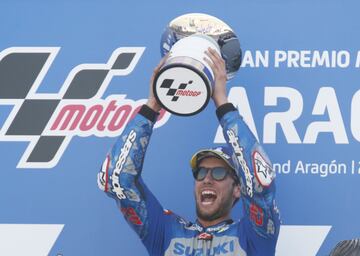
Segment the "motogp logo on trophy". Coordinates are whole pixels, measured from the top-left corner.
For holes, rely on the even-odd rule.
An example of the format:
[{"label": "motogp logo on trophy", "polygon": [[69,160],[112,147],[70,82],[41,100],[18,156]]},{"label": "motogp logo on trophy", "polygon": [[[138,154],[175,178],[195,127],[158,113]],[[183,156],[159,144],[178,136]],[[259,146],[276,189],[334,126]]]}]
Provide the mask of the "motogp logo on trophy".
[{"label": "motogp logo on trophy", "polygon": [[161,88],[169,89],[165,95],[171,97],[171,101],[176,101],[182,96],[196,97],[200,95],[201,93],[201,91],[193,90],[186,90],[187,86],[193,83],[193,81],[191,80],[187,83],[180,83],[180,85],[176,88],[171,88],[172,85],[174,81],[174,79],[165,79],[162,83],[160,87]]},{"label": "motogp logo on trophy", "polygon": [[106,64],[81,64],[71,70],[59,92],[55,94],[37,92],[40,85],[60,49],[59,47],[14,47],[3,50],[0,54],[0,107],[4,105],[12,107],[8,115],[0,125],[0,141],[30,141],[17,166],[19,168],[51,168],[56,165],[75,134],[84,137],[93,135],[114,137],[120,134],[128,120],[135,115],[145,100],[134,101],[130,99],[126,99],[126,95],[110,95],[105,100],[101,98],[114,76],[127,76],[133,71],[144,51],[145,47],[124,47],[115,49]]}]

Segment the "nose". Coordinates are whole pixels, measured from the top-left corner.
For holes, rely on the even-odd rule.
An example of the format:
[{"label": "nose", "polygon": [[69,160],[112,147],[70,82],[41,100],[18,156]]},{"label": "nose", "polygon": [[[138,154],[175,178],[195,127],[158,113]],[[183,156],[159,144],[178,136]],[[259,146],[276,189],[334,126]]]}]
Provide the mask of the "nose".
[{"label": "nose", "polygon": [[211,175],[211,170],[209,170],[206,175],[204,179],[203,180],[204,183],[212,183],[213,181],[213,179]]}]

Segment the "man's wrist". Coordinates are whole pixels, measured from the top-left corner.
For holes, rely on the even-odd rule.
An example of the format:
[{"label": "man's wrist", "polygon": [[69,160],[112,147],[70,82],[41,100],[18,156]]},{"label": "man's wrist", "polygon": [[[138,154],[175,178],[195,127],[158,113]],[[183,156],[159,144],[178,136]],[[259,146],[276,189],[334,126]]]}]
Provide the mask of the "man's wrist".
[{"label": "man's wrist", "polygon": [[145,104],[140,108],[139,113],[140,114],[152,122],[156,122],[157,118],[159,114],[157,111],[155,111],[150,107],[146,104]]},{"label": "man's wrist", "polygon": [[161,106],[159,105],[155,99],[149,99],[146,104],[147,106],[153,110],[153,111],[158,112],[161,110]]},{"label": "man's wrist", "polygon": [[221,105],[216,109],[216,113],[218,120],[221,120],[223,116],[227,113],[232,111],[236,111],[237,110],[232,103],[228,103],[228,102],[226,103]]}]

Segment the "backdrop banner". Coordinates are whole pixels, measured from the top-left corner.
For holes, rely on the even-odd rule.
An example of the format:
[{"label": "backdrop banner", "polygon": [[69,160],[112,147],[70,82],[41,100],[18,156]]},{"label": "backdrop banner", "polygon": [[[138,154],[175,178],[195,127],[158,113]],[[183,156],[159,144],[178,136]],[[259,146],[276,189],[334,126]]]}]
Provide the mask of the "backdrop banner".
[{"label": "backdrop banner", "polygon": [[[328,255],[339,241],[360,237],[360,204],[357,196],[360,192],[360,26],[358,12],[360,5],[359,1],[261,0],[199,1],[102,1],[98,0],[80,1],[2,0],[0,4],[0,149],[2,167],[0,173],[0,255],[95,255],[148,255],[140,240],[126,222],[114,201],[98,189],[97,176],[107,153],[128,122],[146,101],[149,91],[151,74],[161,58],[160,47],[161,36],[169,22],[178,16],[188,13],[205,13],[219,18],[231,27],[240,40],[242,52],[242,64],[235,77],[228,81],[228,98],[237,108],[270,157],[275,171],[277,188],[276,201],[281,214],[282,223],[277,249],[277,256],[297,256]],[[156,124],[146,156],[142,175],[145,182],[164,207],[189,220],[196,220],[193,190],[194,183],[189,162],[192,155],[199,149],[222,144],[224,139],[216,117],[214,105],[211,100],[206,108],[195,116],[183,117],[164,112]],[[233,209],[233,219],[242,217],[242,204]]]}]

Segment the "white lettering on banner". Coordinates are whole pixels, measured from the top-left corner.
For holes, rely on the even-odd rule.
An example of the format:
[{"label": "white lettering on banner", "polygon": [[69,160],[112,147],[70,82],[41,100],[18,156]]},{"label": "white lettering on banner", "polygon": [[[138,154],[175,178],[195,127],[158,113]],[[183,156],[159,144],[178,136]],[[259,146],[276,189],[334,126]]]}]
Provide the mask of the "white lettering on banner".
[{"label": "white lettering on banner", "polygon": [[357,54],[356,60],[355,67],[358,68],[360,67],[360,51],[358,51]]},{"label": "white lettering on banner", "polygon": [[282,174],[281,173],[285,174],[289,174],[291,170],[291,162],[289,159],[287,162],[283,164],[279,163],[273,163],[272,168],[273,166],[273,171],[276,173]]},{"label": "white lettering on banner", "polygon": [[241,166],[244,172],[246,181],[247,193],[251,198],[253,195],[253,189],[252,178],[253,178],[251,174],[248,166],[244,158],[243,151],[239,143],[238,137],[236,135],[232,130],[227,130],[227,134],[229,137],[229,142],[230,142],[232,146],[237,159]]},{"label": "white lettering on banner", "polygon": [[286,51],[282,50],[276,50],[274,53],[274,67],[279,68],[282,64],[288,68],[314,68],[318,67],[335,68],[347,68],[350,64],[350,54],[347,50],[333,51],[322,51],[314,50],[316,51],[304,50],[301,51],[291,50]]},{"label": "white lettering on banner", "polygon": [[343,163],[336,163],[336,160],[332,160],[330,164],[326,163],[320,163],[322,164],[316,163],[305,163],[302,161],[298,161],[298,162],[295,168],[295,174],[301,173],[302,174],[310,174],[308,173],[315,174],[320,174],[320,177],[326,177],[330,174],[346,174],[347,172],[347,166]]},{"label": "white lettering on banner", "polygon": [[255,57],[253,57],[252,52],[247,50],[248,51],[245,51],[241,64],[241,67],[252,67],[250,68],[259,67],[269,67],[269,51],[267,50],[263,52],[262,52],[258,50],[255,51]]},{"label": "white lettering on banner", "polygon": [[354,174],[352,175],[356,174],[360,175],[360,161],[356,161],[352,160],[351,163],[351,174]]},{"label": "white lettering on banner", "polygon": [[112,175],[112,187],[113,185],[112,191],[116,194],[119,199],[126,199],[126,195],[124,194],[124,190],[120,185],[119,179],[120,173],[122,170],[124,162],[125,164],[126,159],[128,156],[131,148],[136,138],[136,132],[133,130],[131,130],[121,151],[117,162],[116,163],[115,168]]},{"label": "white lettering on banner", "polygon": [[351,130],[354,137],[357,141],[360,141],[360,120],[359,116],[360,104],[360,90],[358,90],[354,95],[352,99],[351,108]]},{"label": "white lettering on banner", "polygon": [[[264,117],[263,128],[263,143],[275,144],[277,141],[278,130],[280,127],[288,144],[316,144],[320,133],[332,134],[334,139],[335,144],[349,144],[348,134],[342,116],[342,112],[339,105],[335,89],[331,87],[321,87],[319,90],[313,106],[312,116],[327,117],[328,121],[314,121],[309,123],[306,128],[305,134],[303,139],[300,138],[295,121],[300,118],[303,113],[303,95],[297,90],[290,87],[264,87],[264,106],[277,107],[280,98],[289,101],[289,109],[282,112],[268,112]],[[242,87],[233,87],[230,91],[227,99],[235,105],[256,138],[258,139],[257,131],[247,95],[246,90]],[[351,132],[355,140],[360,142],[360,118],[358,114],[360,107],[360,89],[352,96],[351,107]],[[221,127],[219,126],[214,139],[214,143],[224,143],[225,140],[223,136]]]},{"label": "white lettering on banner", "polygon": [[313,162],[308,162],[301,160],[288,160],[282,163],[273,163],[272,167],[274,172],[281,175],[315,175],[320,177],[325,178],[336,175],[343,176],[345,175],[350,176],[355,176],[360,175],[360,161],[355,159],[347,161],[342,161],[332,160]]},{"label": "white lettering on banner", "polygon": [[334,88],[324,87],[319,90],[312,113],[314,115],[324,115],[327,109],[329,121],[322,121],[312,122],[308,127],[304,139],[304,143],[308,143],[312,144],[316,143],[316,140],[320,132],[328,132],[332,133],[337,144],[348,144],[348,140],[345,129]]},{"label": "white lettering on banner", "polygon": [[353,66],[356,68],[360,68],[360,51],[357,52],[356,57],[352,55],[350,51],[346,50],[279,50],[268,51],[270,50],[247,50],[243,52],[243,56],[241,64],[241,68],[268,68],[271,66],[277,68],[303,68],[307,69],[312,68],[347,68]]},{"label": "white lettering on banner", "polygon": [[278,103],[278,98],[284,98],[289,99],[290,106],[288,111],[282,112],[272,112],[265,115],[264,120],[264,125],[267,129],[264,129],[264,143],[275,143],[276,139],[276,127],[278,123],[281,126],[284,132],[285,137],[291,139],[287,141],[290,143],[302,143],[293,122],[300,117],[302,112],[303,106],[303,102],[301,94],[296,90],[292,88],[288,87],[265,87],[265,96],[264,102],[265,106],[276,106]]}]

